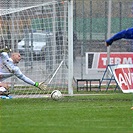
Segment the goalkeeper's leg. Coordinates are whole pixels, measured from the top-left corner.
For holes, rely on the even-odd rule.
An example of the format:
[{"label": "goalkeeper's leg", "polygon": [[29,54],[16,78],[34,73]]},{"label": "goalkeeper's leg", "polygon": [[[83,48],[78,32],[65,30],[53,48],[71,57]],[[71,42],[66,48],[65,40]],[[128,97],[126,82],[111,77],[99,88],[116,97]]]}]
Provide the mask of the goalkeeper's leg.
[{"label": "goalkeeper's leg", "polygon": [[5,87],[0,87],[0,95],[3,95],[8,96],[10,94],[9,90],[4,88]]}]

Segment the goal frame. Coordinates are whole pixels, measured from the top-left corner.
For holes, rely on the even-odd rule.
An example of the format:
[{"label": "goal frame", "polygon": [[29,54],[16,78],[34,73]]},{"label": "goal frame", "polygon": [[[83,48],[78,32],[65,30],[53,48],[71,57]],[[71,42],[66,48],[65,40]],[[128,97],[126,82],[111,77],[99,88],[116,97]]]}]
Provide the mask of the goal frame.
[{"label": "goal frame", "polygon": [[[68,33],[67,37],[69,38],[67,38],[68,44],[68,63],[67,61],[68,65],[67,67],[68,71],[68,80],[67,78],[68,84],[68,94],[72,96],[73,94],[73,0],[65,0],[67,1],[63,1],[64,6],[66,3],[67,5],[68,10],[67,8],[68,13],[67,20],[68,21],[67,24],[68,29],[64,29],[64,30],[68,30],[67,34]],[[11,33],[13,33],[13,32],[15,28],[14,23],[16,22],[12,19],[15,17],[14,14],[15,13],[18,11],[19,12],[23,10],[27,10],[27,8],[29,11],[30,7],[28,8],[26,7],[17,9],[15,10],[12,6],[12,9],[8,9],[3,12],[5,13],[1,15],[5,15],[12,14],[12,15],[8,15],[11,17],[10,19],[10,23],[11,25],[7,28],[11,28],[10,31],[11,29]],[[15,52],[14,45],[14,40],[16,39],[14,35],[12,34],[11,35],[11,40],[10,40],[12,51]],[[11,88],[13,89],[14,84],[14,80],[17,80],[13,78],[15,77],[11,78],[11,83],[12,81]],[[34,8],[35,7],[37,6],[30,6]],[[54,13],[53,16],[54,18]],[[53,24],[54,26],[54,21]],[[55,35],[54,38],[55,40]],[[55,2],[54,0],[53,2]],[[41,5],[40,3],[39,5]],[[53,29],[54,31],[54,28]],[[23,70],[22,71],[23,73]]]}]

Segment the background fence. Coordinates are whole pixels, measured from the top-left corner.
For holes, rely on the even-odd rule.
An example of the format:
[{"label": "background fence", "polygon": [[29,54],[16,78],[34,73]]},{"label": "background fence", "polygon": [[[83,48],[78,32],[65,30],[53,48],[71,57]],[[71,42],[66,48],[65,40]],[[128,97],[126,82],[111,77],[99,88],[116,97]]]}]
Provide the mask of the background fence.
[{"label": "background fence", "polygon": [[[76,68],[78,65],[78,68],[74,69],[74,76],[77,78],[99,78],[103,75],[103,71],[100,71],[100,73],[96,72],[96,70],[91,71],[90,70],[88,74],[86,74],[86,66],[85,53],[88,52],[93,52],[91,53],[98,52],[107,52],[107,49],[104,44],[106,39],[108,38],[108,30],[109,22],[108,24],[109,10],[109,5],[110,0],[74,0],[74,34],[75,32],[77,38],[74,39],[74,64]],[[132,9],[133,1],[129,0],[126,1],[122,0],[111,0],[111,24],[110,22],[111,28],[111,36],[116,33],[124,29],[131,27],[133,22],[132,19]],[[118,53],[125,52],[132,52],[133,50],[132,40],[120,40],[115,42],[114,42],[112,46],[111,47],[111,52],[120,52]],[[89,64],[92,64],[92,56],[91,54],[88,60]]]}]

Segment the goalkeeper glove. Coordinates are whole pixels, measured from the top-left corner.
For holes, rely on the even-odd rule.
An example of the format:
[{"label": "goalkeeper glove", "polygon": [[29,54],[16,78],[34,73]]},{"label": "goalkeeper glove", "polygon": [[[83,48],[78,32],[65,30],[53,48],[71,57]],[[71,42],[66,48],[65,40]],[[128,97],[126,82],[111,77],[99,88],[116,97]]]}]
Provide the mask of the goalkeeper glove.
[{"label": "goalkeeper glove", "polygon": [[45,82],[42,82],[38,83],[40,82],[35,82],[35,85],[34,86],[39,88],[41,90],[45,90],[47,86],[43,84]]},{"label": "goalkeeper glove", "polygon": [[0,53],[5,52],[9,53],[10,51],[11,53],[11,49],[6,46],[5,48],[1,49],[0,48]]}]

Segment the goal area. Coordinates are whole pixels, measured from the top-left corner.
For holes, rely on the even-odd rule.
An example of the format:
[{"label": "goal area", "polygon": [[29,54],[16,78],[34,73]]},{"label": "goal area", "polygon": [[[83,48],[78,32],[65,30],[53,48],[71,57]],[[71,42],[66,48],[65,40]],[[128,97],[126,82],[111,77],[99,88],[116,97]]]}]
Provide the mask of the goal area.
[{"label": "goal area", "polygon": [[25,4],[11,3],[0,9],[0,38],[1,44],[0,48],[4,48],[7,46],[11,48],[13,52],[20,52],[22,59],[18,65],[20,69],[25,75],[31,79],[36,82],[46,81],[44,82],[49,85],[45,91],[40,90],[37,88],[28,84],[14,76],[10,78],[5,81],[11,83],[10,92],[14,97],[43,97],[48,96],[54,90],[60,90],[64,94],[73,94],[72,85],[72,72],[71,68],[72,68],[71,60],[70,56],[72,55],[71,48],[68,47],[72,45],[70,36],[71,36],[73,31],[68,31],[71,29],[68,25],[72,26],[69,21],[69,16],[72,15],[68,12],[71,7],[68,6],[73,3],[69,1],[53,1],[51,2],[45,2],[37,4]]}]

